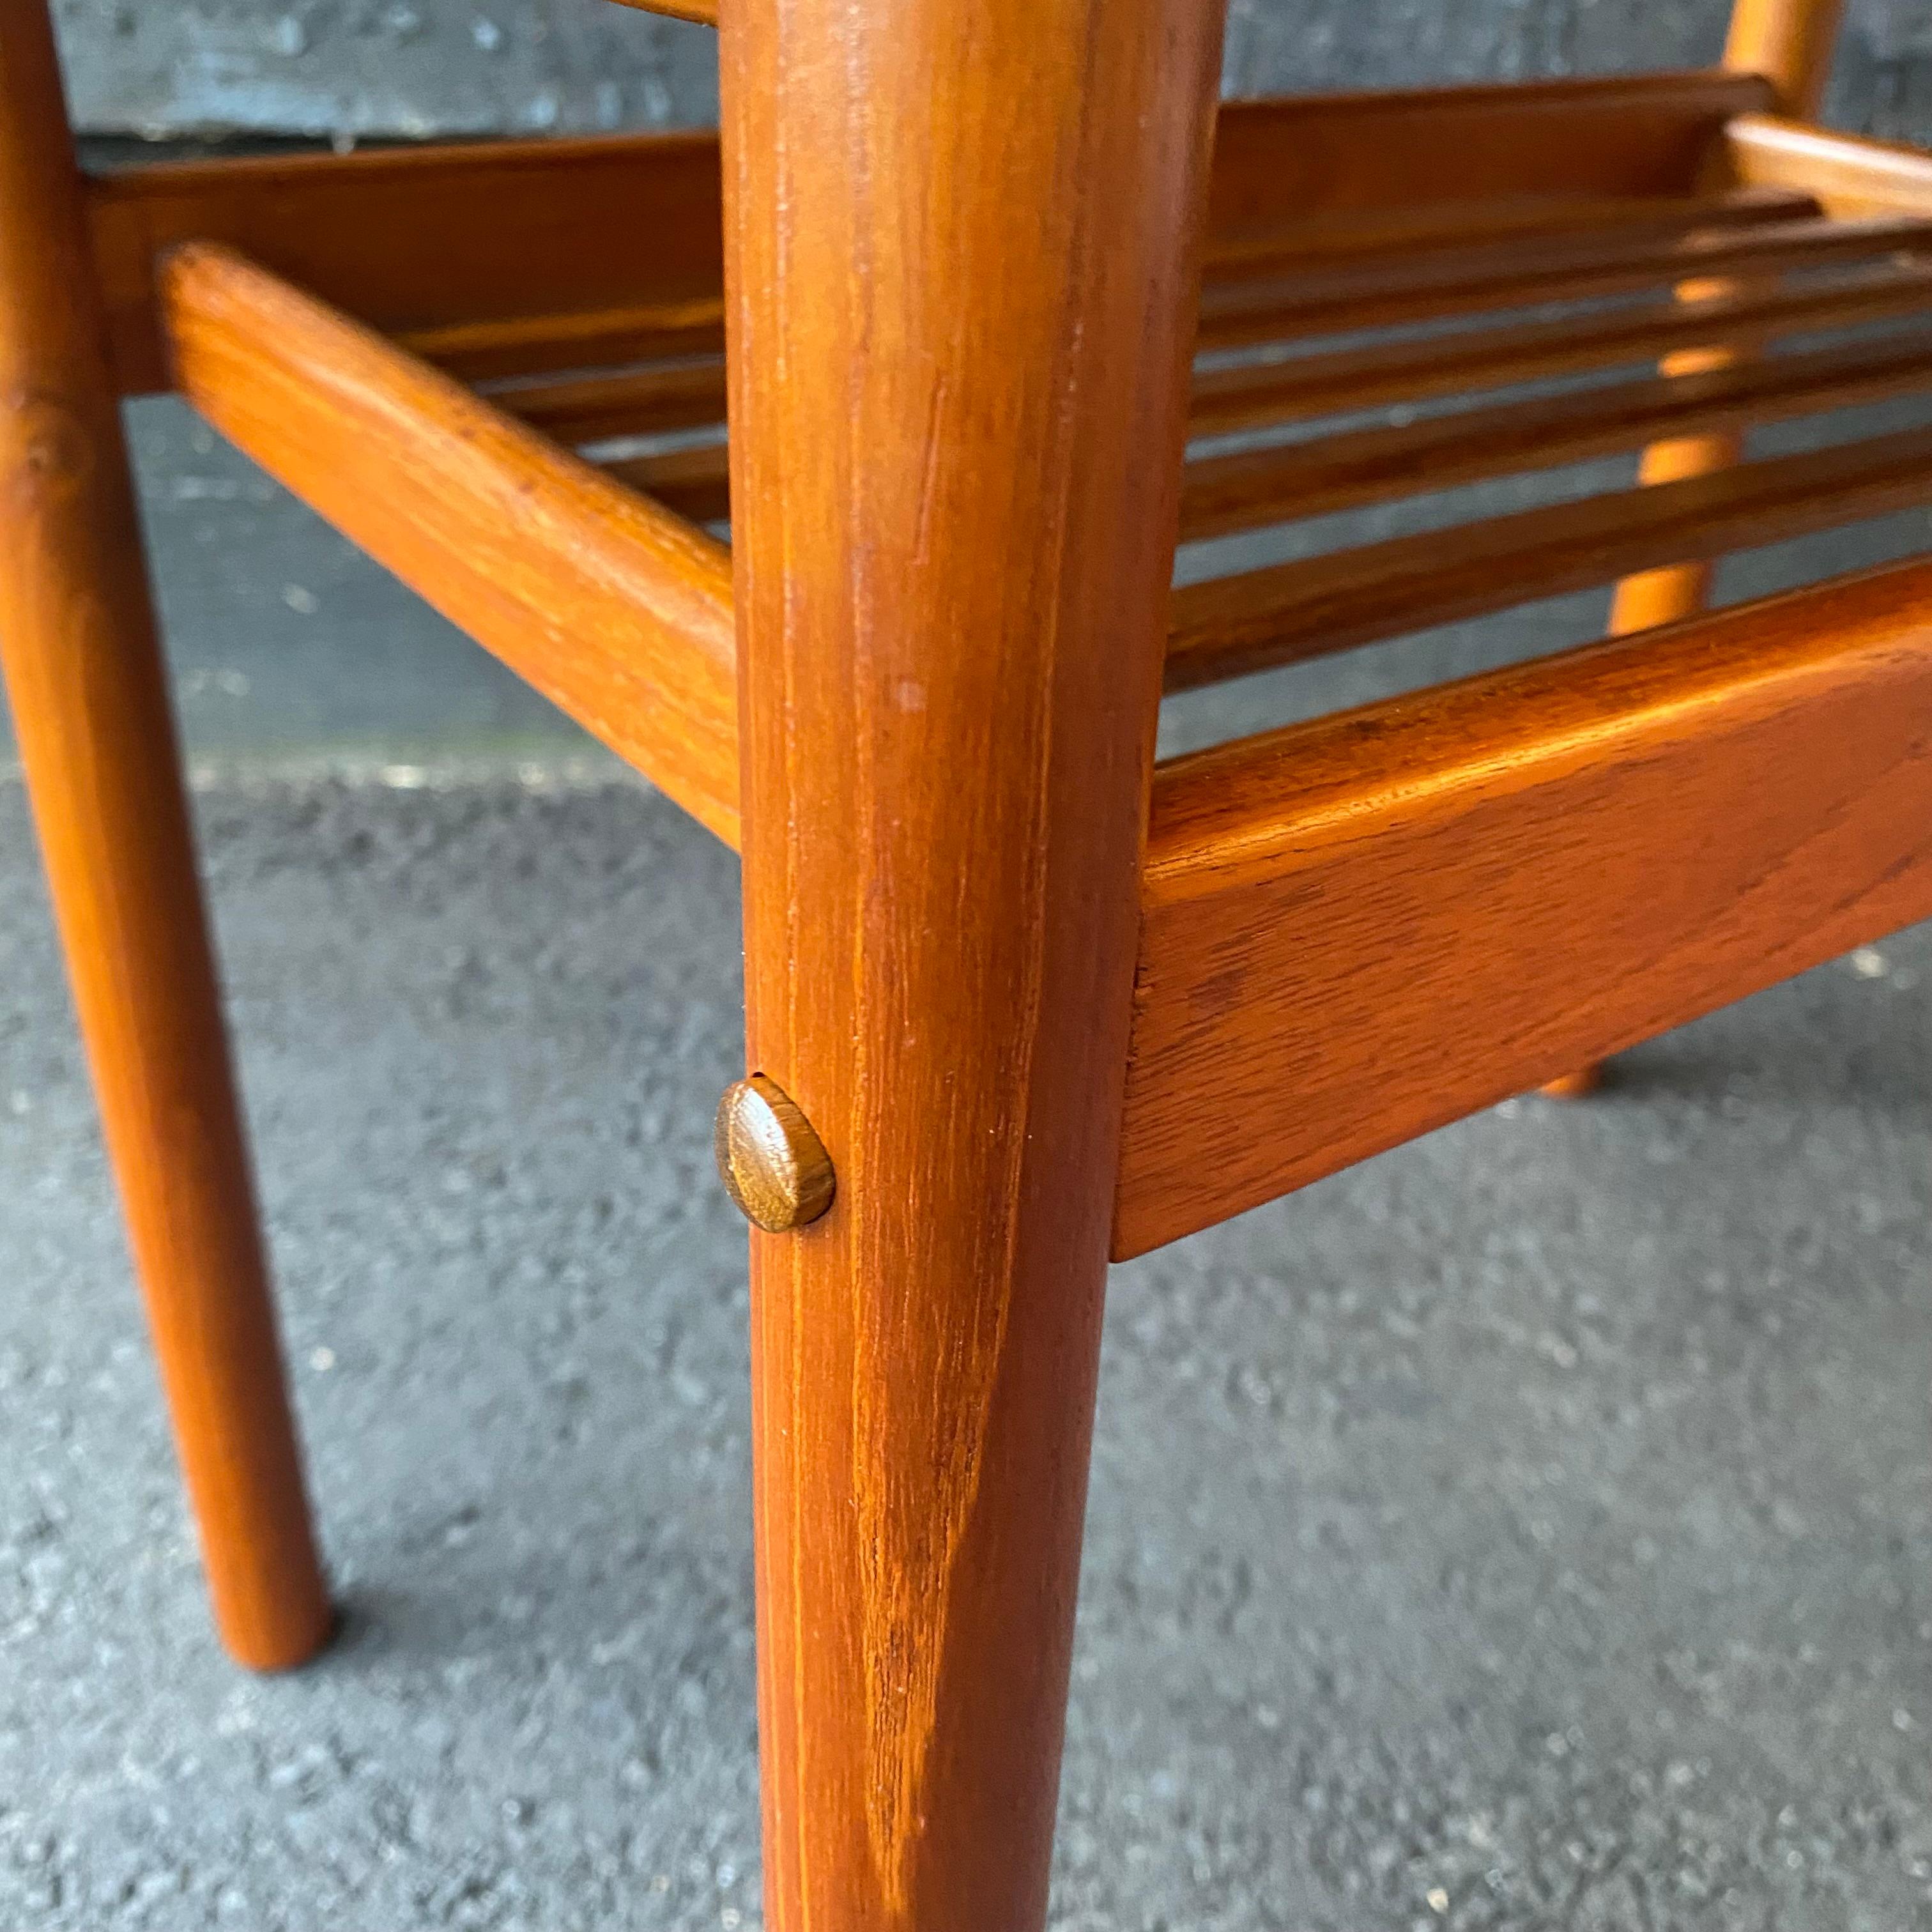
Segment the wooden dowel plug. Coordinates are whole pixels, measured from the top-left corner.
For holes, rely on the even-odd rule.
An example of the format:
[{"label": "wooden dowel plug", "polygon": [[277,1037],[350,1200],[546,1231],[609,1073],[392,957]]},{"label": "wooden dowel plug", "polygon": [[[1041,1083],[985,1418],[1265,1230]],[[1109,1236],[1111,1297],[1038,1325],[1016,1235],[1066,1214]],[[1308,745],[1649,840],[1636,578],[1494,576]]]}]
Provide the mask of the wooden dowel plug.
[{"label": "wooden dowel plug", "polygon": [[790,1232],[816,1221],[830,1208],[836,1187],[832,1160],[808,1119],[781,1088],[760,1073],[733,1083],[721,1100],[715,1127],[714,1148],[719,1172],[730,1198],[748,1220],[770,1233]]}]

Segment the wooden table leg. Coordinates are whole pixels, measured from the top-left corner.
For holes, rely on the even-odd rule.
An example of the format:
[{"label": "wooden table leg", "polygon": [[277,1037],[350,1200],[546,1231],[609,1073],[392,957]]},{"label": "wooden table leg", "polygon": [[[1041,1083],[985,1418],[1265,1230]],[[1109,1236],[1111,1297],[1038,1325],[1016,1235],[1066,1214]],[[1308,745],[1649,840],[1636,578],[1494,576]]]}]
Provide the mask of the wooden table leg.
[{"label": "wooden table leg", "polygon": [[772,1932],[1038,1932],[1046,1908],[1136,935],[1138,886],[1174,531],[1196,250],[1217,76],[1220,8],[1189,0],[747,0],[725,9],[722,64],[732,358],[732,488],[743,728],[750,1064],[802,1108],[837,1170],[830,1210],[796,1232],[753,1236],[754,1412],[767,1916]]},{"label": "wooden table leg", "polygon": [[314,1546],[277,1339],[117,409],[103,358],[103,333],[52,42],[42,0],[0,0],[0,656],[74,990],[208,1568],[218,1624],[237,1659],[259,1670],[299,1664],[326,1641],[331,1616]]}]

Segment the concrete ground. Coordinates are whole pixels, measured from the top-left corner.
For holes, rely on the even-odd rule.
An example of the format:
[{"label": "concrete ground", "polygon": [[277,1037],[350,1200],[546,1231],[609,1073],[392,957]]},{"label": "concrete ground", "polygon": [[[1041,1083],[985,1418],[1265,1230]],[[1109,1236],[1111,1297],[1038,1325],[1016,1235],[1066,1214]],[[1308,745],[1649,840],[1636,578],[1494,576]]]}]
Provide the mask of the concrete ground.
[{"label": "concrete ground", "polygon": [[[735,865],[706,835],[606,764],[176,412],[141,416],[144,472],[302,1415],[345,1632],[319,1665],[269,1682],[244,1679],[214,1649],[17,785],[0,785],[0,1928],[400,1931],[415,1927],[753,1928],[758,1922],[742,1231],[710,1174],[710,1110],[738,1062]],[[1932,928],[1871,948],[1628,1055],[1589,1105],[1518,1100],[1117,1272],[1112,1285],[1054,1897],[1064,1932],[1411,1932],[1411,1928],[1905,1928],[1932,1926]],[[1586,598],[1271,682],[1176,714],[1174,742],[1559,641],[1600,619]],[[1924,540],[1919,516],[1750,571],[1851,561]]]}]

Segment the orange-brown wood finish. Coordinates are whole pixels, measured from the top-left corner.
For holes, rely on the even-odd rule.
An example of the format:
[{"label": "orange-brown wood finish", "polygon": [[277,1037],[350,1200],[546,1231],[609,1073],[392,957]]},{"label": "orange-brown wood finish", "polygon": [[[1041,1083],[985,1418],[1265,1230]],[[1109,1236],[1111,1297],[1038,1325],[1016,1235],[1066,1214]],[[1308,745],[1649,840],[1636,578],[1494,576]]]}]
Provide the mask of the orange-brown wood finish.
[{"label": "orange-brown wood finish", "polygon": [[1736,74],[1761,76],[1771,82],[1783,112],[1808,118],[1815,118],[1822,103],[1843,11],[1843,0],[1734,0],[1724,56],[1724,68]]},{"label": "orange-brown wood finish", "polygon": [[164,299],[179,386],[209,421],[295,492],[730,843],[737,842],[738,791],[734,651],[729,558],[716,541],[610,480],[387,342],[225,249],[202,244],[177,250],[164,275]]},{"label": "orange-brown wood finish", "polygon": [[1432,530],[1188,586],[1175,593],[1166,677],[1169,690],[1184,689],[1586,587],[1670,558],[1711,557],[1932,501],[1932,428],[1919,428],[1606,495],[1573,500],[1470,524]]},{"label": "orange-brown wood finish", "polygon": [[1587,238],[1568,244],[1540,238],[1418,252],[1392,260],[1324,265],[1287,274],[1210,284],[1202,291],[1198,340],[1203,348],[1224,349],[1416,322],[1540,302],[1575,301],[1696,279],[1812,269],[1852,260],[1932,254],[1932,220],[1906,214],[1841,223],[1820,218],[1761,224],[1664,238]]},{"label": "orange-brown wood finish", "polygon": [[[1724,56],[1726,69],[1767,80],[1785,110],[1809,116],[1816,112],[1829,74],[1843,0],[1734,0]],[[1690,616],[1708,604],[1712,567],[1708,556],[1688,560],[1676,567],[1646,572],[1619,584],[1613,599],[1610,627],[1612,634],[1625,634]],[[1740,434],[1732,431],[1666,440],[1646,450],[1640,471],[1640,483],[1667,484],[1720,471],[1737,460],[1742,450]],[[1729,368],[1737,359],[1735,346],[1718,344],[1687,350],[1662,364],[1664,374],[1693,374]],[[1726,124],[1725,144],[1708,157],[1706,174],[1719,176],[1737,167],[1732,129],[1750,116],[1738,116]],[[1736,295],[1737,286],[1720,281],[1689,283],[1682,292],[1691,302]],[[1886,205],[1858,214],[1864,221],[1932,213],[1932,206]],[[1808,170],[1802,178],[1749,182],[1754,185],[1798,186],[1816,193],[1816,178]],[[1768,260],[1754,265],[1760,273],[1790,265]]]},{"label": "orange-brown wood finish", "polygon": [[1926,313],[1932,306],[1932,272],[1887,266],[1784,290],[1711,300],[1646,302],[1530,323],[1472,326],[1444,335],[1298,354],[1282,360],[1216,367],[1196,376],[1191,424],[1196,434],[1219,434],[1393,401],[1409,401],[1640,361],[1684,348],[1712,344],[1757,345],[1780,335]]},{"label": "orange-brown wood finish", "polygon": [[1118,1257],[1142,1252],[1932,914],[1932,566],[1921,562],[1600,644],[1173,761],[1157,772],[1144,883],[1144,927],[1114,1240]]},{"label": "orange-brown wood finish", "polygon": [[[1724,59],[1726,69],[1767,80],[1786,111],[1815,115],[1823,97],[1842,10],[1842,0],[1734,0]],[[1688,618],[1707,607],[1714,561],[1706,554],[1623,579],[1613,592],[1609,628],[1611,635],[1629,634]],[[1743,425],[1661,441],[1646,448],[1640,463],[1641,484],[1668,484],[1720,472],[1739,460],[1744,446]],[[1663,375],[1694,377],[1733,368],[1742,351],[1735,343],[1712,342],[1666,357],[1660,366]],[[1738,169],[1733,131],[1740,123],[1762,116],[1738,116],[1726,124],[1724,146],[1706,158],[1706,178],[1720,177]],[[1692,307],[1707,306],[1743,292],[1738,284],[1721,281],[1688,283],[1679,292]],[[1578,1097],[1599,1084],[1598,1070],[1586,1068],[1548,1089],[1558,1097]],[[1889,205],[1850,211],[1827,203],[1828,213],[1862,218],[1932,212],[1932,208]],[[1815,194],[1818,178],[1808,170],[1801,181],[1743,179],[1750,185],[1799,186]]]},{"label": "orange-brown wood finish", "polygon": [[1176,0],[733,0],[722,29],[734,358],[732,491],[742,676],[749,1063],[790,1094],[822,1138],[838,1174],[830,1211],[795,1235],[753,1235],[754,1424],[767,1924],[785,1932],[1036,1932],[1044,1921],[1133,956],[1136,901],[1186,400],[1189,310],[1219,64],[1219,8]]},{"label": "orange-brown wood finish", "polygon": [[[622,356],[717,346],[722,254],[716,140],[700,134],[402,147],[353,154],[250,158],[142,166],[99,177],[88,185],[88,216],[116,380],[125,394],[170,386],[159,311],[159,273],[170,248],[192,241],[225,243],[316,296],[469,376],[581,365]],[[633,223],[652,236],[647,250],[613,248],[610,235]]]},{"label": "orange-brown wood finish", "polygon": [[[265,1670],[300,1664],[326,1640],[331,1615],[312,1538],[180,776],[169,698],[157,646],[119,420],[100,349],[100,322],[50,30],[39,0],[10,0],[0,8],[0,657],[74,994],[223,1639],[240,1662]],[[9,1270],[14,1292],[34,1288]]]},{"label": "orange-brown wood finish", "polygon": [[1438,490],[1482,478],[1572,463],[1633,448],[1661,430],[1723,429],[1851,406],[1932,387],[1932,330],[1780,357],[1773,360],[1583,389],[1195,460],[1184,472],[1181,524],[1184,538],[1203,538]]},{"label": "orange-brown wood finish", "polygon": [[1741,116],[1726,124],[1725,140],[1729,166],[1736,180],[1745,184],[1790,188],[1814,195],[1828,212],[1854,220],[1892,214],[1932,214],[1932,156],[1921,148],[1850,136],[1771,116]]},{"label": "orange-brown wood finish", "polygon": [[1488,198],[1670,196],[1690,193],[1732,116],[1771,109],[1774,88],[1748,73],[1711,70],[1306,96],[1228,105],[1220,117],[1209,222],[1213,246],[1304,223]]}]

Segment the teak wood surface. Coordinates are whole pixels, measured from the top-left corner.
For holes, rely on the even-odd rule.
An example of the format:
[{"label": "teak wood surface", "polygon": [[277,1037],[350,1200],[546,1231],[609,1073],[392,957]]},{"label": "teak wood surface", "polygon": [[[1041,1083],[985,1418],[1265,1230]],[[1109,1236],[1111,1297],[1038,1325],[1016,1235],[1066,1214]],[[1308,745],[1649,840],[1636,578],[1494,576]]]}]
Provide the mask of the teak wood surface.
[{"label": "teak wood surface", "polygon": [[1932,914],[1932,565],[1918,562],[1563,654],[1170,762],[1157,772],[1143,887],[1143,931],[1114,1250],[1122,1258],[1192,1232]]},{"label": "teak wood surface", "polygon": [[1188,320],[1219,69],[1219,10],[1188,0],[796,0],[727,9],[722,62],[734,352],[732,478],[743,718],[748,1066],[777,1082],[818,1131],[838,1177],[830,1212],[794,1235],[752,1237],[754,1446],[767,1923],[779,1932],[1030,1932],[1044,1922],[1135,944],[1136,904],[1186,397]]},{"label": "teak wood surface", "polygon": [[1781,457],[1381,542],[1190,586],[1175,592],[1165,679],[1168,690],[1186,689],[1611,580],[1624,573],[1688,559],[1707,558],[1932,501],[1932,427]]},{"label": "teak wood surface", "polygon": [[[136,511],[110,374],[51,31],[39,5],[0,5],[0,661],[76,1007],[222,1637],[238,1661],[259,1670],[284,1669],[310,1657],[327,1638],[332,1617],[311,1532],[176,746],[174,722],[145,578]],[[9,1267],[9,1288],[28,1288]]]},{"label": "teak wood surface", "polygon": [[[1932,160],[1813,128],[1838,16],[1834,0],[1738,0],[1722,70],[1216,105],[1220,9],[1194,0],[731,0],[721,34],[723,135],[512,142],[74,174],[42,6],[0,7],[0,648],[101,1104],[225,1636],[244,1662],[297,1662],[327,1633],[113,398],[176,385],[244,450],[744,854],[748,1064],[720,1115],[723,1163],[760,1227],[752,1241],[753,1455],[766,1922],[773,1932],[1040,1932],[1043,1925],[1106,1268],[1539,1082],[1581,1088],[1595,1058],[1932,911],[1932,562],[1899,566],[1715,616],[1694,616],[1718,554],[1932,498],[1932,429],[1741,464],[1747,426],[1904,393],[1932,378],[1924,330],[1776,354],[1780,337],[1932,314]],[[1684,621],[1154,766],[1160,693],[1628,574],[1613,626]],[[1174,544],[1642,443],[1642,486],[1169,590]],[[1183,464],[1184,441],[1641,364],[1656,372]],[[695,430],[698,446],[584,461],[563,446]],[[1401,340],[1300,346],[1340,332],[1428,323]],[[715,0],[652,0],[657,10],[716,22]],[[733,514],[731,552],[694,526]]]},{"label": "teak wood surface", "polygon": [[1832,214],[1853,220],[1900,214],[1932,215],[1932,157],[1922,149],[1838,134],[1770,116],[1742,116],[1726,124],[1725,148],[1729,164],[1740,184],[1770,188],[1792,188],[1800,182]]},{"label": "teak wood surface", "polygon": [[730,560],[716,541],[614,482],[385,340],[225,249],[200,244],[176,250],[164,274],[164,300],[176,374],[183,392],[230,440],[730,844],[736,844],[739,787]]},{"label": "teak wood surface", "polygon": [[[697,133],[450,144],[356,153],[178,162],[113,172],[88,183],[88,218],[116,381],[130,394],[169,386],[158,306],[158,266],[171,248],[190,241],[221,243],[450,370],[469,377],[562,369],[721,346],[722,218],[717,139]],[[1730,116],[1774,106],[1774,91],[1748,75],[1692,73],[1226,104],[1220,111],[1211,228],[1216,267],[1284,247],[1354,246],[1372,233],[1390,246],[1418,219],[1439,244],[1472,236],[1576,234],[1593,224],[1576,202],[1592,200],[1611,230],[1662,215],[1693,193]],[[609,237],[628,228],[650,237],[648,248],[614,248]],[[1443,142],[1453,142],[1458,166],[1441,166]]]}]

